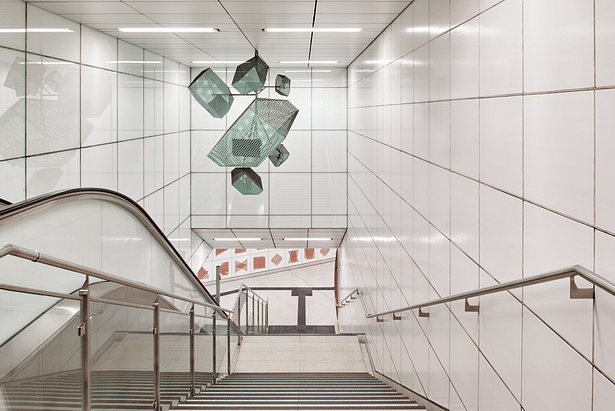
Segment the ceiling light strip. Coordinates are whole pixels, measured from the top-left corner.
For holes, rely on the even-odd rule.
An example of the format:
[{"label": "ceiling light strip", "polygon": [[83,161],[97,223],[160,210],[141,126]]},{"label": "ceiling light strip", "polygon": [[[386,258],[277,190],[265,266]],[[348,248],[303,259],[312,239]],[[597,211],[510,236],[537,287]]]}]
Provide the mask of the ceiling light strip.
[{"label": "ceiling light strip", "polygon": [[284,241],[332,241],[332,238],[283,238]]},{"label": "ceiling light strip", "polygon": [[74,31],[67,28],[29,28],[27,29],[0,29],[0,33],[33,33],[31,32],[38,33],[69,33]]},{"label": "ceiling light strip", "polygon": [[362,31],[362,28],[265,28],[261,30],[265,32],[276,33],[357,33]]},{"label": "ceiling light strip", "polygon": [[261,241],[264,239],[260,238],[215,238],[212,240],[219,242],[240,242],[257,241]]},{"label": "ceiling light strip", "polygon": [[220,30],[216,28],[162,28],[119,28],[118,30],[122,32],[133,33],[211,33],[220,32]]},{"label": "ceiling light strip", "polygon": [[278,63],[283,64],[338,64],[341,62],[339,61],[322,61],[310,60],[306,60],[304,61],[278,61]]}]

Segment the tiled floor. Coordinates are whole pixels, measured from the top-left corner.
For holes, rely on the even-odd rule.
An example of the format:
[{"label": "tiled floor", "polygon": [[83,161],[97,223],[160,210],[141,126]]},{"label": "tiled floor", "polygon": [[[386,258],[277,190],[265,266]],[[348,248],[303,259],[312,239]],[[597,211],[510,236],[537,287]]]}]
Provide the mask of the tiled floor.
[{"label": "tiled floor", "polygon": [[282,336],[266,335],[264,336],[248,336],[244,338],[235,371],[240,372],[366,372],[360,345],[356,336]]}]

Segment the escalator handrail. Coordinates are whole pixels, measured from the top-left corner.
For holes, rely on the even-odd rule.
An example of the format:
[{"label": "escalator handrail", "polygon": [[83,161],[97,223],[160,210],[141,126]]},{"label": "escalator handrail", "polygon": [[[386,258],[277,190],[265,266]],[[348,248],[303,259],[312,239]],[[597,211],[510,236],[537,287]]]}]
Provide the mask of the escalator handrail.
[{"label": "escalator handrail", "polygon": [[30,199],[0,208],[0,224],[23,218],[54,205],[76,200],[86,200],[91,199],[105,201],[124,208],[140,221],[182,271],[187,278],[201,294],[208,303],[218,305],[213,297],[201,282],[155,222],[141,206],[126,195],[110,190],[102,188],[74,188],[54,192],[35,197]]},{"label": "escalator handrail", "polygon": [[[94,277],[119,284],[183,301],[213,309],[220,313],[225,312],[231,313],[232,310],[223,308],[216,304],[207,303],[192,299],[150,286],[87,267],[41,253],[36,251],[11,244],[0,247],[0,259],[10,255],[46,265],[79,273],[85,275]],[[1,284],[0,289],[19,292],[42,295],[75,300],[80,300],[81,297],[44,290]]]}]

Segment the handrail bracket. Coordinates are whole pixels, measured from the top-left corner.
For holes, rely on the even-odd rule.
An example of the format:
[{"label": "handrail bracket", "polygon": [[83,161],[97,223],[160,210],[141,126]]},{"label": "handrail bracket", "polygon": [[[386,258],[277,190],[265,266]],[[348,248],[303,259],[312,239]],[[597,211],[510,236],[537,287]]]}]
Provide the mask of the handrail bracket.
[{"label": "handrail bracket", "polygon": [[570,299],[594,299],[594,287],[588,288],[579,288],[576,284],[574,275],[570,277]]},{"label": "handrail bracket", "polygon": [[472,305],[469,302],[468,298],[466,298],[465,301],[465,312],[479,312],[479,310],[480,304]]},{"label": "handrail bracket", "polygon": [[418,311],[419,317],[426,318],[430,317],[429,316],[429,312],[423,312],[421,307],[420,309],[419,307],[419,313]]}]

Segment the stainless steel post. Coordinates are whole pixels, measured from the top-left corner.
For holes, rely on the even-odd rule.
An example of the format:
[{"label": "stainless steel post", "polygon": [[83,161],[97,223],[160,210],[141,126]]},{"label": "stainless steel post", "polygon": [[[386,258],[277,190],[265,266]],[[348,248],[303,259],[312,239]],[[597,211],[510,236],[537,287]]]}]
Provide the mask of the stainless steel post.
[{"label": "stainless steel post", "polygon": [[159,337],[160,315],[160,310],[159,303],[157,302],[153,304],[154,310],[153,347],[154,345],[154,409],[158,411],[162,409],[160,402],[161,398],[160,387],[160,341]]},{"label": "stainless steel post", "polygon": [[88,281],[86,279],[85,289],[80,289],[79,294],[82,298],[81,303],[81,323],[78,332],[80,337],[81,355],[82,381],[82,411],[91,411],[91,382],[90,349],[90,327],[91,323],[90,318],[90,297]]},{"label": "stainless steel post", "polygon": [[190,396],[194,397],[196,393],[195,390],[195,328],[195,311],[193,303],[190,312],[190,331],[189,329],[190,337]]},{"label": "stainless steel post", "polygon": [[256,329],[255,314],[255,297],[253,293],[252,296],[252,334],[255,334]]},{"label": "stainless steel post", "polygon": [[241,290],[239,292],[238,302],[238,306],[236,311],[237,312],[232,314],[234,314],[237,321],[237,330],[238,336],[237,345],[241,345],[241,299],[243,294]]},{"label": "stainless steel post", "polygon": [[227,375],[231,375],[231,322],[230,313],[227,319]]},{"label": "stainless steel post", "polygon": [[218,305],[220,304],[220,266],[216,266],[216,293],[215,298]]},{"label": "stainless steel post", "polygon": [[265,332],[267,335],[268,331],[268,297],[267,300],[265,308]]},{"label": "stainless steel post", "polygon": [[246,298],[245,305],[246,325],[246,333],[244,334],[248,335],[249,333],[249,300],[248,291],[246,288],[245,293]]},{"label": "stainless steel post", "polygon": [[259,333],[259,335],[261,330],[260,323],[260,299],[257,300],[256,309],[256,328],[255,333]]},{"label": "stainless steel post", "polygon": [[216,371],[217,366],[216,361],[217,363],[216,354],[217,349],[216,346],[216,331],[217,323],[216,325],[217,316],[215,310],[212,317],[213,323],[212,333],[213,335],[213,368],[212,366],[213,374],[213,383],[215,383],[217,379],[217,369]]},{"label": "stainless steel post", "polygon": [[265,301],[262,301],[261,308],[261,321],[262,329],[261,333],[264,334],[266,333],[265,320]]}]

